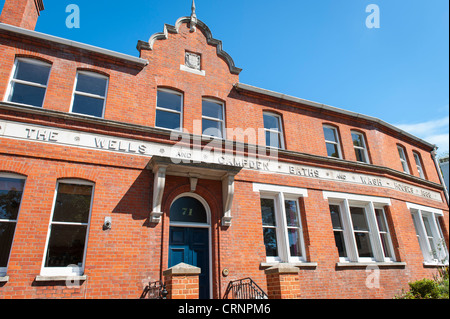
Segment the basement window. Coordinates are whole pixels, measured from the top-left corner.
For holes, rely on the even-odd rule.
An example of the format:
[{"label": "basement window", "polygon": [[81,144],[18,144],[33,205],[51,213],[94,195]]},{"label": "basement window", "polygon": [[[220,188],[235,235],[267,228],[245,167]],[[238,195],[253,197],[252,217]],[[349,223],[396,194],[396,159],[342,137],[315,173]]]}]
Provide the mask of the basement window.
[{"label": "basement window", "polygon": [[5,101],[42,108],[46,92],[51,67],[52,66],[39,60],[24,58],[17,58],[13,67],[12,76],[5,97]]}]

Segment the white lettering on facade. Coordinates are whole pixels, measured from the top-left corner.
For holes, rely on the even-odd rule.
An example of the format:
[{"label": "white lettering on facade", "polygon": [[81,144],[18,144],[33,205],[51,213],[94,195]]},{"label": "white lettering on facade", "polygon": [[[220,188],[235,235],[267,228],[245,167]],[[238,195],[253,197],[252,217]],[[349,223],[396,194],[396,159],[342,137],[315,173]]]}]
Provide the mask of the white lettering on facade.
[{"label": "white lettering on facade", "polygon": [[131,142],[116,140],[111,139],[107,139],[95,137],[94,139],[95,141],[95,146],[96,148],[112,150],[130,153],[136,153],[145,154],[147,146],[143,144],[139,144]]},{"label": "white lettering on facade", "polygon": [[25,128],[26,134],[27,139],[33,139],[37,140],[46,141],[57,142],[58,140],[58,132],[50,130],[37,129]]},{"label": "white lettering on facade", "polygon": [[428,191],[421,190],[421,196],[428,198],[430,198],[431,200],[432,196],[431,193]]},{"label": "white lettering on facade", "polygon": [[319,172],[317,169],[307,168],[298,168],[291,166],[289,166],[289,173],[293,175],[303,176],[308,177],[312,177],[319,178]]},{"label": "white lettering on facade", "polygon": [[402,184],[401,184],[394,182],[394,188],[397,190],[408,193],[413,194],[414,194],[414,189],[412,187]]},{"label": "white lettering on facade", "polygon": [[269,170],[269,164],[270,163],[257,160],[249,159],[245,158],[231,157],[220,156],[217,161],[219,164],[238,167],[247,168],[258,170],[270,171]]},{"label": "white lettering on facade", "polygon": [[190,159],[192,158],[192,153],[189,152],[183,149],[182,149],[178,151],[177,156],[181,158]]},{"label": "white lettering on facade", "polygon": [[97,148],[104,148],[104,145],[106,145],[106,143],[104,139],[99,138],[95,138],[95,144]]},{"label": "white lettering on facade", "polygon": [[382,179],[376,178],[372,178],[360,176],[360,177],[362,184],[369,185],[379,186],[383,186],[381,180]]},{"label": "white lettering on facade", "polygon": [[198,150],[187,148],[173,150],[174,145],[168,145],[152,142],[144,142],[137,140],[123,139],[77,131],[53,128],[36,125],[30,125],[9,121],[2,121],[0,125],[0,134],[5,137],[16,139],[42,142],[108,151],[114,151],[128,154],[149,156],[165,154],[169,154],[171,149],[174,151],[172,160],[179,158],[194,163],[213,163],[261,171],[265,171],[277,174],[285,174],[309,178],[313,178],[386,188],[441,202],[444,202],[439,191],[432,191],[424,188],[397,182],[387,178],[323,168],[296,165],[278,162],[277,158],[269,160],[261,160],[256,157],[248,157],[225,153],[221,149],[212,154],[202,149]]}]

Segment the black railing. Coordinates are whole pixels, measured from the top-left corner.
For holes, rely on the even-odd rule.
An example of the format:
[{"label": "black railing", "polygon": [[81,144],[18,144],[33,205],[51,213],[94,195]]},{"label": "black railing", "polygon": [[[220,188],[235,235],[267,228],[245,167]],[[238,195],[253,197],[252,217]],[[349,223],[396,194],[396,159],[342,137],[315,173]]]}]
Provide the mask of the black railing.
[{"label": "black railing", "polygon": [[150,282],[145,288],[140,298],[143,299],[166,299],[167,293],[168,295],[165,285],[160,281],[153,281],[155,282]]},{"label": "black railing", "polygon": [[268,299],[268,295],[250,278],[241,279],[229,282],[228,286],[224,295],[223,299]]}]

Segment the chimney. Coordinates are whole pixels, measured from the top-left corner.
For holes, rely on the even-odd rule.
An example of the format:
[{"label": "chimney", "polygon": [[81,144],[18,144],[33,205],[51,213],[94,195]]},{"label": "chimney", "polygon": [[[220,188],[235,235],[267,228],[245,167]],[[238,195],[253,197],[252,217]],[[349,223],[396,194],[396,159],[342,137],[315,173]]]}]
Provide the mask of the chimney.
[{"label": "chimney", "polygon": [[43,0],[5,0],[5,3],[2,12],[0,16],[0,22],[7,24],[12,25],[30,30],[34,30],[39,16],[40,15],[40,11],[44,10]]}]

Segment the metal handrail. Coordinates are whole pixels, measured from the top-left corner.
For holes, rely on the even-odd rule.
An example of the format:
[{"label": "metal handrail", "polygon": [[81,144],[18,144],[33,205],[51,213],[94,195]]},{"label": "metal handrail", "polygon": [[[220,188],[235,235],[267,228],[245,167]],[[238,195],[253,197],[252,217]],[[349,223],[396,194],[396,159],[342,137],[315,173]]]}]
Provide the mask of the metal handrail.
[{"label": "metal handrail", "polygon": [[149,283],[145,288],[142,294],[141,295],[140,299],[166,299],[168,292],[167,292],[165,284],[161,281],[156,281],[152,282],[149,282]]},{"label": "metal handrail", "polygon": [[249,277],[245,278],[229,282],[229,283],[225,292],[223,299],[268,299],[268,295]]}]

